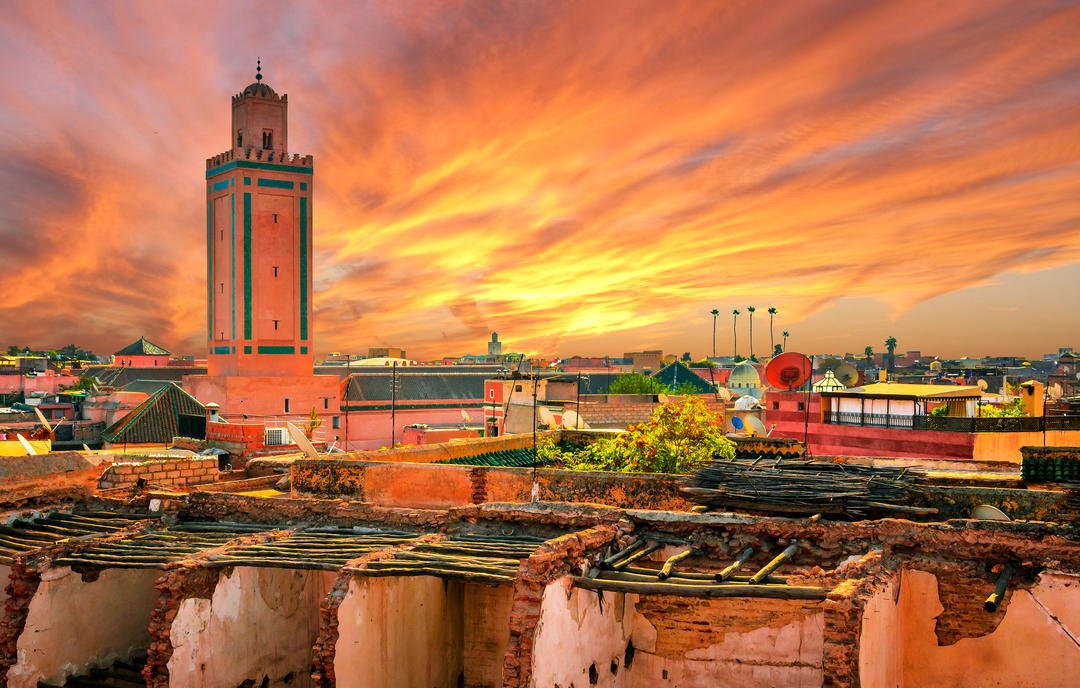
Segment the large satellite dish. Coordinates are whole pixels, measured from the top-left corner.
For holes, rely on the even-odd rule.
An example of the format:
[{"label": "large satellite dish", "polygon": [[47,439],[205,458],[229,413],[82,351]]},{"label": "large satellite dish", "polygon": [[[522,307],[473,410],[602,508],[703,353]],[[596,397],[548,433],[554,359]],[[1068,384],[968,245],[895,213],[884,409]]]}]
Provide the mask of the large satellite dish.
[{"label": "large satellite dish", "polygon": [[981,391],[985,392],[989,387],[989,383],[984,379],[977,379],[977,385]]},{"label": "large satellite dish", "polygon": [[762,421],[757,416],[747,416],[745,420],[747,427],[754,436],[764,437],[767,435],[767,431]]},{"label": "large satellite dish", "polygon": [[845,362],[838,366],[833,375],[847,388],[858,386],[859,376],[857,369],[853,364]]},{"label": "large satellite dish", "polygon": [[811,361],[805,355],[795,352],[786,352],[772,359],[765,368],[766,379],[770,385],[778,389],[792,390],[804,384],[809,378],[811,374]]},{"label": "large satellite dish", "polygon": [[736,415],[731,418],[731,425],[736,431],[740,431],[744,428],[744,424],[742,419]]}]

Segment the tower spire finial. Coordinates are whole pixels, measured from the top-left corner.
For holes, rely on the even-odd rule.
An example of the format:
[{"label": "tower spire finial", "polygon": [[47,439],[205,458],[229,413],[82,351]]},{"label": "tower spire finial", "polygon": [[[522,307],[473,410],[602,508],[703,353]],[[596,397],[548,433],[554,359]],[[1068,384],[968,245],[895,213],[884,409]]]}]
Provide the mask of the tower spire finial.
[{"label": "tower spire finial", "polygon": [[261,68],[261,56],[257,60],[257,68],[256,81],[260,83],[262,79]]}]

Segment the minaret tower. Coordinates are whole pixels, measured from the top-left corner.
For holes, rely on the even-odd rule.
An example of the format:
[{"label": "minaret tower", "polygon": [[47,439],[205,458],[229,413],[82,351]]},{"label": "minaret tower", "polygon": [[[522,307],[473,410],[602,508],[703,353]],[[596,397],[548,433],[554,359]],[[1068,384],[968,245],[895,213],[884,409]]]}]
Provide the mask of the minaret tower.
[{"label": "minaret tower", "polygon": [[335,414],[339,411],[337,377],[314,375],[312,284],[312,228],[313,158],[288,153],[287,96],[278,94],[263,81],[260,59],[254,82],[233,97],[228,150],[206,160],[207,323],[208,375],[184,377],[184,387],[201,401],[219,403],[222,415],[232,420],[304,415],[314,410],[321,414]]},{"label": "minaret tower", "polygon": [[287,95],[279,95],[263,81],[260,59],[254,82],[232,98],[231,149],[206,161],[207,212],[208,375],[296,376],[313,373],[313,352],[311,344],[312,306],[312,156],[290,155],[287,151]]}]

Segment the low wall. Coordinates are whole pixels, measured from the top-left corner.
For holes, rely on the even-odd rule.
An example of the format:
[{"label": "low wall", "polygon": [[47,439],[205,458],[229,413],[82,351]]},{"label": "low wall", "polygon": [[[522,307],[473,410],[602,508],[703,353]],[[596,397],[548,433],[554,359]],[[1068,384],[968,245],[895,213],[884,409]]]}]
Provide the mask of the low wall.
[{"label": "low wall", "polygon": [[141,479],[153,486],[181,487],[214,482],[218,479],[218,461],[215,457],[208,457],[150,460],[134,463],[115,463],[107,468],[98,481],[98,489],[105,489],[129,487],[134,485]]},{"label": "low wall", "polygon": [[[296,461],[291,465],[290,482],[294,494],[333,498],[343,497],[361,500],[376,506],[442,509],[474,503],[495,502],[530,502],[533,489],[533,470],[526,468],[503,468],[456,465],[318,459]],[[679,490],[683,476],[679,475],[585,472],[539,469],[535,472],[539,501],[585,502],[627,508],[663,510],[687,510],[694,504],[684,499]]]},{"label": "low wall", "polygon": [[987,432],[975,433],[974,458],[978,460],[1005,461],[1020,463],[1022,458],[1021,447],[1029,446],[1067,447],[1080,445],[1080,430],[1052,430],[1045,433],[1039,432]]}]

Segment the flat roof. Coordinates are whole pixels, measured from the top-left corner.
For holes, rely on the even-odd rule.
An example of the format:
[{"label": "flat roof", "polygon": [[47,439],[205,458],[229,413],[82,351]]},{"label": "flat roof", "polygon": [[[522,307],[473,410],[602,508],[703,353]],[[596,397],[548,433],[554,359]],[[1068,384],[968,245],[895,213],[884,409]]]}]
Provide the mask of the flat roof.
[{"label": "flat roof", "polygon": [[841,391],[830,391],[822,392],[823,395],[834,396],[922,398],[981,398],[982,390],[975,386],[933,385],[906,383],[893,383],[889,382],[871,384],[860,387],[854,387]]}]

